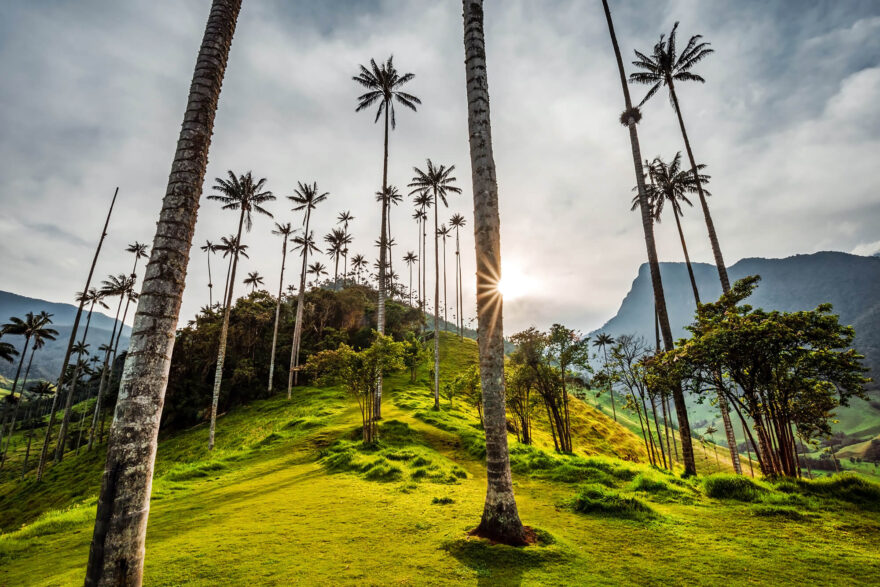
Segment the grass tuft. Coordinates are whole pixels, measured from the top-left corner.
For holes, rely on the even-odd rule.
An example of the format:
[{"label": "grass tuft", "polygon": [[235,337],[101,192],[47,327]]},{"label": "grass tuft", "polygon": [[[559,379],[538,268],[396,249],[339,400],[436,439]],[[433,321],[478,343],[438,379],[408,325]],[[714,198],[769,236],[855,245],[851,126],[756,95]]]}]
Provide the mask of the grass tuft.
[{"label": "grass tuft", "polygon": [[719,473],[708,476],[703,481],[703,487],[707,496],[718,499],[728,499],[749,502],[758,501],[767,490],[757,484],[747,477],[730,474],[723,474]]},{"label": "grass tuft", "polygon": [[652,509],[638,498],[623,496],[617,492],[598,485],[588,485],[581,488],[574,500],[573,509],[579,513],[592,514],[598,514],[603,516],[627,519],[644,520],[652,518],[656,515]]}]

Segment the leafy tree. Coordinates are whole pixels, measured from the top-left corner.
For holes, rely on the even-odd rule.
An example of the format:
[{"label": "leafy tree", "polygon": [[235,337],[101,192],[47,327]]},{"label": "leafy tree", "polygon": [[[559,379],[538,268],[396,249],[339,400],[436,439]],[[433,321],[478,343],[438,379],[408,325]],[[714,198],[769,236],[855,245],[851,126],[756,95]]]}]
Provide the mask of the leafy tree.
[{"label": "leafy tree", "polygon": [[422,365],[428,356],[428,352],[424,344],[416,337],[414,333],[409,332],[403,344],[403,358],[404,364],[409,371],[410,375],[410,381],[415,384],[418,367]]},{"label": "leafy tree", "polygon": [[532,444],[531,422],[534,410],[537,406],[538,402],[532,392],[534,387],[535,379],[530,369],[524,365],[510,364],[505,371],[508,410],[513,414],[514,429],[519,442],[526,444]]}]

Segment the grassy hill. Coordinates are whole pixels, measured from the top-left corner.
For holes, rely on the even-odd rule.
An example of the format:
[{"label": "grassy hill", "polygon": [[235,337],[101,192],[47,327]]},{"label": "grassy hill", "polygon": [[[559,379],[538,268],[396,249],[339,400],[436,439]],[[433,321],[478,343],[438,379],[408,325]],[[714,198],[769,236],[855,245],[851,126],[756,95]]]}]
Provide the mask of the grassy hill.
[{"label": "grassy hill", "polygon": [[[477,413],[458,401],[433,412],[427,366],[413,384],[403,372],[387,378],[380,446],[365,451],[357,441],[360,416],[356,404],[337,388],[297,387],[291,402],[282,395],[235,409],[219,418],[216,450],[209,454],[204,424],[160,439],[146,547],[145,584],[448,584],[695,583],[825,583],[830,575],[857,584],[876,582],[880,567],[876,541],[880,528],[880,488],[851,475],[815,482],[754,482],[721,474],[684,480],[647,467],[641,439],[593,407],[578,402],[574,410],[576,456],[555,456],[545,423],[539,419],[534,448],[511,443],[515,488],[522,519],[539,530],[540,544],[523,549],[494,545],[466,536],[478,521],[485,493],[484,446]],[[61,464],[49,468],[44,483],[18,482],[23,440],[16,435],[11,459],[0,472],[0,576],[2,585],[71,585],[82,584],[103,457],[100,451],[67,456]],[[475,342],[445,335],[442,348],[444,377],[450,377],[475,359]]]}]

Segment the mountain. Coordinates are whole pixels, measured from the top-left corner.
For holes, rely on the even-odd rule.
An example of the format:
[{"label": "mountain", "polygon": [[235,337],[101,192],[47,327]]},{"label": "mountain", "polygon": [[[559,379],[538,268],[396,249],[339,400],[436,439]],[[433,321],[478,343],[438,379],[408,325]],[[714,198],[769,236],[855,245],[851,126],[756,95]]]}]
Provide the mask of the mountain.
[{"label": "mountain", "polygon": [[[855,348],[866,357],[866,363],[873,371],[868,375],[880,381],[880,258],[854,255],[840,252],[820,252],[781,259],[746,258],[729,267],[728,272],[732,282],[750,275],[761,275],[761,280],[755,293],[747,301],[750,305],[770,310],[793,311],[812,309],[821,303],[830,302],[843,324],[852,325],[856,330]],[[652,344],[655,339],[653,296],[648,265],[644,263],[615,316],[595,332],[606,332],[612,335],[635,334],[642,336]],[[661,263],[661,273],[671,326],[676,339],[687,336],[684,326],[693,321],[695,305],[685,263]],[[850,407],[839,410],[840,429],[848,434],[861,435],[880,433],[880,402],[869,403],[856,400]],[[713,301],[721,295],[721,289],[716,268],[711,264],[695,263],[693,267],[702,301]],[[713,419],[708,406],[694,407],[701,415]],[[876,400],[878,384],[875,380],[871,400]]]},{"label": "mountain", "polygon": [[[23,317],[27,312],[37,313],[44,310],[52,315],[52,327],[60,333],[55,341],[50,341],[35,355],[29,379],[43,378],[53,380],[58,377],[78,307],[72,304],[53,302],[24,296],[0,290],[0,322],[7,322],[11,316]],[[96,353],[99,346],[108,342],[114,323],[114,318],[95,311],[92,317],[87,339],[92,354]],[[14,377],[17,363],[8,363],[0,361],[0,376]],[[127,349],[131,327],[124,326],[120,342],[120,350]],[[20,352],[24,339],[18,336],[5,336],[3,341],[15,345]],[[86,316],[84,312],[80,327],[83,328]],[[114,312],[116,307],[111,305]]]}]

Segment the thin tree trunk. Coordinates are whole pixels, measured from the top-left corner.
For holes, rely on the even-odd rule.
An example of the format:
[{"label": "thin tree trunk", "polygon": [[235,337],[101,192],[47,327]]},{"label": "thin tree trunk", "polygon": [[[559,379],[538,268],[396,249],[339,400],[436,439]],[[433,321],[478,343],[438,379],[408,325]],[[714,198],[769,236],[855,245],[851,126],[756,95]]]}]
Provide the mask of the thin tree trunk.
[{"label": "thin tree trunk", "polygon": [[159,425],[188,263],[216,109],[230,46],[241,4],[241,0],[214,0],[196,65],[185,115],[136,314],[120,392],[109,436],[106,464],[97,507],[96,523],[90,549],[85,581],[86,587],[102,585],[138,585],[142,583],[145,538],[151,485]]},{"label": "thin tree trunk", "polygon": [[438,228],[438,212],[439,204],[437,191],[435,187],[434,192],[434,223],[435,265],[434,314],[434,396],[435,402],[434,407],[435,411],[440,409],[439,398],[439,376],[440,366],[439,343],[439,246],[437,234]]},{"label": "thin tree trunk", "polygon": [[279,283],[278,298],[277,298],[273,336],[272,348],[270,358],[270,365],[268,383],[268,392],[271,393],[273,389],[273,382],[276,350],[280,316],[280,311],[283,288],[284,273],[285,269],[287,246],[288,238],[286,233],[283,240],[282,262]]},{"label": "thin tree trunk", "polygon": [[209,291],[209,307],[213,308],[212,294],[212,290],[213,286],[211,274],[211,268],[210,259],[211,253],[210,249],[207,253],[207,261],[209,277],[209,285],[208,283]]},{"label": "thin tree trunk", "polygon": [[633,404],[637,412],[638,417],[642,434],[646,449],[646,453],[653,466],[654,463],[653,453],[649,444],[644,424],[642,420],[642,415],[640,407],[639,409],[638,401],[633,394]]},{"label": "thin tree trunk", "polygon": [[236,238],[227,296],[224,302],[224,315],[221,329],[217,361],[213,386],[211,410],[209,430],[208,449],[213,450],[215,438],[216,419],[219,401],[219,397],[222,380],[223,368],[225,360],[228,332],[237,266],[241,244],[242,229],[246,211],[242,204],[239,224]]},{"label": "thin tree trunk", "polygon": [[292,391],[292,387],[298,383],[299,361],[299,350],[302,328],[303,312],[306,284],[306,274],[307,270],[309,233],[311,208],[307,204],[306,209],[304,241],[302,257],[303,258],[301,272],[300,286],[298,294],[294,331],[292,343],[290,364],[288,378],[287,399],[291,399]]},{"label": "thin tree trunk", "polygon": [[487,493],[481,523],[473,533],[506,544],[522,544],[526,542],[525,530],[520,520],[513,490],[507,441],[504,381],[503,300],[497,289],[501,276],[500,224],[496,172],[492,148],[482,0],[463,0],[464,38],[469,134],[474,204],[474,228],[476,245],[478,340],[487,456]]},{"label": "thin tree trunk", "polygon": [[448,308],[447,287],[446,248],[446,238],[444,235],[443,240],[443,277],[444,321],[444,331],[448,331]]},{"label": "thin tree trunk", "polygon": [[669,469],[672,470],[673,466],[673,459],[672,450],[670,442],[668,415],[666,407],[666,398],[661,396],[660,404],[664,423],[664,428],[666,443],[666,449],[669,459]]},{"label": "thin tree trunk", "polygon": [[[23,481],[26,474],[32,441],[36,429],[36,425],[32,417],[31,426],[29,431],[27,444],[21,472],[20,479]],[[35,413],[37,418],[39,418],[41,413],[41,408],[42,398],[37,400],[37,404],[35,407]]]},{"label": "thin tree trunk", "polygon": [[680,128],[697,188],[701,206],[704,216],[716,266],[718,271],[723,291],[728,292],[730,288],[728,275],[712,219],[701,183],[697,167],[683,120],[673,81],[670,77],[666,78],[675,111],[677,115]]},{"label": "thin tree trunk", "polygon": [[462,268],[460,251],[459,230],[460,229],[456,228],[456,250],[457,272],[457,299],[456,297],[457,308],[456,312],[459,323],[459,334],[460,340],[463,340],[463,291]]},{"label": "thin tree trunk", "polygon": [[[382,216],[380,238],[380,249],[378,295],[377,320],[377,329],[380,334],[385,334],[386,271],[387,251],[388,242],[387,237],[388,203],[387,184],[389,149],[389,113],[390,103],[386,102],[384,111],[384,147],[382,193]],[[382,383],[382,377],[381,372],[378,377],[375,396],[375,407],[373,411],[375,419],[381,419]]]},{"label": "thin tree trunk", "polygon": [[[22,382],[22,387],[19,391],[19,398],[13,408],[11,422],[5,445],[0,456],[0,469],[5,461],[11,438],[14,433],[17,419],[17,413],[24,398],[23,394],[29,374],[33,358],[34,353],[36,349],[32,347],[24,378]],[[24,349],[22,355],[19,365],[19,370],[23,360],[28,351],[30,336],[27,336]],[[14,393],[16,389],[18,381],[18,371],[10,394],[10,398],[14,399]],[[0,427],[0,446],[2,446],[2,427]]]},{"label": "thin tree trunk", "polygon": [[[95,438],[97,434],[97,427],[100,417],[105,389],[109,386],[112,373],[113,360],[110,360],[110,356],[122,300],[121,295],[114,324],[114,328],[111,334],[110,348],[105,351],[105,355],[96,403],[89,437],[88,450],[92,449]],[[63,445],[61,441],[63,434],[59,433],[59,444],[56,450],[63,452]],[[61,455],[56,451],[56,461],[60,461]],[[77,379],[75,376],[72,386],[76,385]],[[69,405],[72,391],[68,398]],[[62,424],[62,432],[64,429]]]},{"label": "thin tree trunk", "polygon": [[687,269],[697,307],[701,304],[700,300],[699,293],[686,244],[677,208],[674,202],[673,203],[672,208],[678,231],[679,234]]},{"label": "thin tree trunk", "polygon": [[[639,197],[640,208],[653,290],[665,348],[670,351],[673,347],[673,339],[668,317],[653,232],[653,221],[649,210],[644,180],[641,155],[636,125],[635,110],[633,109],[619,47],[614,33],[613,24],[607,0],[602,1],[618,66],[625,101],[627,120],[632,147],[632,152]],[[682,446],[682,453],[685,470],[685,475],[695,475],[696,471],[689,421],[683,391],[680,384],[673,387],[673,398],[676,409]]]}]

